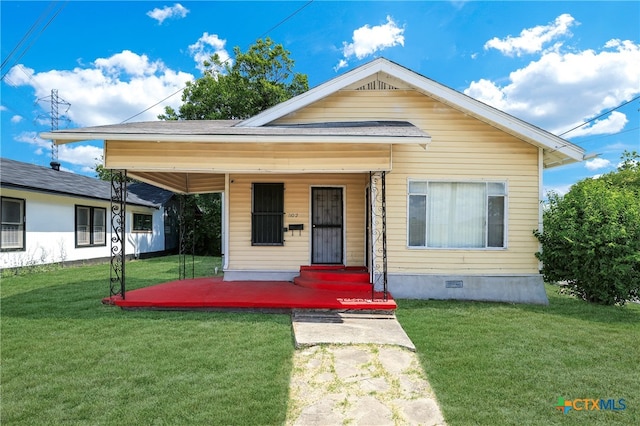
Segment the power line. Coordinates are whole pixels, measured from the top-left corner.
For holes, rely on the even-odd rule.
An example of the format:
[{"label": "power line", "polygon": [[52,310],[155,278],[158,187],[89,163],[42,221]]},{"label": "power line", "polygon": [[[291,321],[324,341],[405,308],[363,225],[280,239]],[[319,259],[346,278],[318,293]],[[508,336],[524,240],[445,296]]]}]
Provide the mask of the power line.
[{"label": "power line", "polygon": [[619,135],[632,132],[637,130],[640,129],[640,127],[636,127],[634,128],[633,128],[622,131],[616,133],[603,135],[595,137],[581,141],[581,144],[585,145],[584,144],[592,142],[596,140],[602,139]]},{"label": "power line", "polygon": [[291,14],[282,20],[274,26],[266,31],[257,38],[261,38],[268,34],[277,28],[296,15],[312,3],[313,3],[314,0],[310,0]]},{"label": "power line", "polygon": [[0,68],[4,68],[6,64],[10,59],[11,57],[18,49],[28,38],[35,29],[41,20],[49,13],[49,9],[53,8],[54,3],[52,1],[49,6],[38,18],[32,25],[22,38],[16,45],[14,48],[5,59],[0,66]]},{"label": "power line", "polygon": [[[258,38],[261,38],[268,34],[277,28],[296,15],[312,3],[314,2],[314,0],[310,0],[285,18],[269,29],[260,35]],[[175,92],[140,112],[120,122],[122,124],[138,116],[151,109],[184,90],[188,86],[184,86]],[[228,57],[225,61],[222,61],[223,64],[229,61],[232,58]]]},{"label": "power line", "polygon": [[[585,122],[556,136],[560,137],[568,133],[586,125],[624,106],[640,98],[640,94],[634,98],[620,105]],[[549,153],[555,152],[571,144],[572,143],[567,141],[566,143],[563,143],[553,149]]]},{"label": "power line", "polygon": [[136,114],[122,121],[120,124],[122,124],[138,116],[151,109],[182,91],[187,87],[185,86],[161,100],[151,106]]},{"label": "power line", "polygon": [[[34,79],[32,74],[28,73],[22,63],[17,65],[13,66],[11,69],[15,68],[20,71],[31,81],[34,88],[38,88],[42,89],[42,86]],[[18,84],[13,81],[9,78],[7,74],[6,73],[4,77],[3,78],[6,83],[15,88],[17,88]]]},{"label": "power line", "polygon": [[558,135],[558,136],[562,136],[573,131],[590,123],[604,116],[609,114],[614,111],[638,99],[640,99],[640,95],[639,95],[634,98],[616,107],[597,116],[585,122]]},{"label": "power line", "polygon": [[[62,10],[66,5],[66,3],[60,7],[44,26],[36,36],[32,38],[31,42],[20,54],[13,62],[14,65],[22,58],[33,45],[38,38],[48,27]],[[3,62],[1,68],[5,66],[9,59],[18,48],[27,38],[30,34],[32,30],[40,20],[39,18],[21,40],[8,57]],[[13,68],[8,66],[8,70],[4,72],[0,80],[3,80],[8,72]],[[29,74],[29,78],[32,79],[32,78]]]}]

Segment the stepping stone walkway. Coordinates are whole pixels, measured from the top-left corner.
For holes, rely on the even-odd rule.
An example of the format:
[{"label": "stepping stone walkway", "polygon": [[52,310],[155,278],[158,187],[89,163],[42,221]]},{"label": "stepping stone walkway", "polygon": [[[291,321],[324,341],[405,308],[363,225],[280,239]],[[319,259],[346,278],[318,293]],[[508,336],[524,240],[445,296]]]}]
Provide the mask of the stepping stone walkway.
[{"label": "stepping stone walkway", "polygon": [[[320,342],[313,343],[309,337],[308,332],[317,332],[321,319],[313,320],[304,316],[300,318],[293,314],[293,328],[297,343],[303,342],[294,353],[289,402],[286,424],[303,426],[352,425],[445,425],[444,419],[433,392],[422,369],[416,354],[410,348],[414,345],[387,343],[390,337],[365,331],[356,334],[356,343],[345,342],[345,335],[354,335],[353,322],[345,316],[344,321],[327,320],[330,333],[318,333]],[[376,317],[368,318],[371,330],[394,330],[394,326],[380,321],[397,321],[394,316],[383,319]],[[367,328],[365,318],[357,318],[358,329]],[[336,343],[327,342],[326,335],[336,335]],[[343,324],[344,335],[340,336],[337,324]],[[370,336],[371,343],[363,343],[363,335]],[[401,340],[406,335],[402,329]]]}]

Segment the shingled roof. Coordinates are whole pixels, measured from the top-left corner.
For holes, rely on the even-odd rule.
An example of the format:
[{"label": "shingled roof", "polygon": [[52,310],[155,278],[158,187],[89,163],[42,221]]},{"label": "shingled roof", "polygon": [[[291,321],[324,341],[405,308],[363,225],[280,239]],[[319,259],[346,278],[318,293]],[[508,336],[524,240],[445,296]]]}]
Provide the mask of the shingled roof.
[{"label": "shingled roof", "polygon": [[[55,170],[50,168],[3,158],[0,158],[0,187],[5,188],[27,190],[62,195],[79,197],[100,200],[111,200],[111,186],[109,182],[69,172]],[[158,208],[172,196],[172,192],[146,184],[130,184],[127,196],[127,204]]]}]

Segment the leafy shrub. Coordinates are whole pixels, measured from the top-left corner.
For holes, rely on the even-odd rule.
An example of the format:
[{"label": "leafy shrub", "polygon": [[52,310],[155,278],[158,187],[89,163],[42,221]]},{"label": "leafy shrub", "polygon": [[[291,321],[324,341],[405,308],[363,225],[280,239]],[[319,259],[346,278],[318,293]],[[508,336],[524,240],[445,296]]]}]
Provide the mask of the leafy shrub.
[{"label": "leafy shrub", "polygon": [[576,183],[564,197],[554,193],[549,195],[549,204],[543,215],[544,230],[534,232],[542,246],[542,251],[535,254],[544,264],[542,272],[546,281],[565,282],[570,292],[590,302],[605,304],[622,304],[640,294],[640,166],[632,162],[630,167],[626,167],[597,179],[587,179]]}]

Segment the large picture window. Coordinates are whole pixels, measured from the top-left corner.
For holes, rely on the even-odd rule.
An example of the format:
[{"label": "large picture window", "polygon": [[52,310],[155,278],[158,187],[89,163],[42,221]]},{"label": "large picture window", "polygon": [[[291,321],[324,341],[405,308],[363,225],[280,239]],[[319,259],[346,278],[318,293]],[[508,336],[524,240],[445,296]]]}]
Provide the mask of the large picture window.
[{"label": "large picture window", "polygon": [[408,181],[408,247],[448,248],[504,248],[506,244],[506,184],[502,182],[448,182],[426,181]]},{"label": "large picture window", "polygon": [[252,245],[283,245],[284,241],[283,227],[284,213],[284,183],[254,183],[252,190]]},{"label": "large picture window", "polygon": [[76,247],[98,246],[102,246],[106,245],[106,209],[102,208],[86,206],[76,206],[75,232],[76,238]]},{"label": "large picture window", "polygon": [[0,210],[1,219],[0,242],[0,249],[3,251],[16,251],[25,250],[25,200],[5,197],[1,197]]}]

